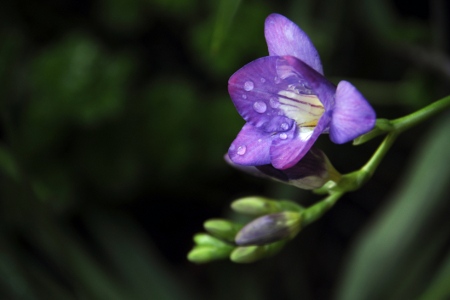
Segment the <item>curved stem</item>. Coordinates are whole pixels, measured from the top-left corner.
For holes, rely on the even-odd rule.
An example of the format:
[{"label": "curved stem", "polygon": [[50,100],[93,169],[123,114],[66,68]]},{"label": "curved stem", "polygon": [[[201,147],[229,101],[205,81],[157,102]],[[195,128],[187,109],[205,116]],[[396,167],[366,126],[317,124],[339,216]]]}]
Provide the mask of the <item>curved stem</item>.
[{"label": "curved stem", "polygon": [[367,179],[369,179],[373,174],[386,154],[393,144],[399,134],[399,133],[395,131],[388,134],[375,152],[370,159],[360,170],[366,172],[368,177]]},{"label": "curved stem", "polygon": [[341,196],[344,195],[344,192],[334,192],[329,195],[329,196],[317,203],[311,206],[305,210],[303,212],[303,217],[302,226],[306,226],[320,218],[332,207],[334,206],[334,205]]},{"label": "curved stem", "polygon": [[412,127],[434,115],[450,107],[450,95],[443,98],[415,112],[408,115],[391,121],[394,128],[392,129],[397,132],[402,132]]},{"label": "curved stem", "polygon": [[326,198],[308,208],[303,211],[303,227],[317,220],[336,203],[339,198],[347,192],[357,190],[369,180],[372,176],[400,133],[414,126],[449,107],[450,107],[450,96],[447,96],[411,114],[391,121],[383,119],[377,120],[377,126],[371,131],[354,140],[354,144],[361,144],[383,133],[388,133],[368,162],[362,167],[359,170],[336,177],[333,183],[325,186],[314,191],[319,194],[330,194]]}]

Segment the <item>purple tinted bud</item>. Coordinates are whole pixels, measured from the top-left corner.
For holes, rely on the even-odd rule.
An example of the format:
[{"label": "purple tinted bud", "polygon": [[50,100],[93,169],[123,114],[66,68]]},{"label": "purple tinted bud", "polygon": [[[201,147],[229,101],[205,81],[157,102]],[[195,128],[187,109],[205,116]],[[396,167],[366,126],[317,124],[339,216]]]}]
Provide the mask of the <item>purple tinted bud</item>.
[{"label": "purple tinted bud", "polygon": [[240,246],[257,245],[264,245],[281,240],[293,238],[300,230],[301,224],[301,213],[285,211],[287,212],[276,213],[263,216],[256,219],[249,223],[240,230],[235,239],[236,244]]}]

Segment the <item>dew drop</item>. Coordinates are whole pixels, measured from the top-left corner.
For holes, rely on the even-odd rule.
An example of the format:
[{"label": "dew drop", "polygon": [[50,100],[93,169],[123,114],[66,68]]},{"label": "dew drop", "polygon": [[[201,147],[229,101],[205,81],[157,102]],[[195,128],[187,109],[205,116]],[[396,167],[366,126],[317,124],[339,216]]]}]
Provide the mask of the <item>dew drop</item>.
[{"label": "dew drop", "polygon": [[254,87],[254,83],[251,81],[246,81],[244,84],[244,90],[249,91],[251,91]]},{"label": "dew drop", "polygon": [[258,101],[253,104],[253,106],[254,110],[259,113],[263,113],[267,110],[267,106],[264,102]]},{"label": "dew drop", "polygon": [[286,140],[285,139],[287,138],[287,134],[286,133],[282,133],[279,135],[280,139]]},{"label": "dew drop", "polygon": [[261,83],[265,83],[266,81],[266,79],[264,78],[262,78],[260,79]]},{"label": "dew drop", "polygon": [[247,99],[247,95],[243,94],[242,97],[243,99]]},{"label": "dew drop", "polygon": [[288,123],[283,123],[282,122],[281,127],[283,130],[287,130],[289,127]]},{"label": "dew drop", "polygon": [[246,147],[244,144],[243,146],[239,146],[237,150],[237,154],[240,155],[244,155],[246,151]]},{"label": "dew drop", "polygon": [[280,78],[276,76],[275,78],[274,76],[274,80],[275,84],[279,84],[281,81],[281,79]]},{"label": "dew drop", "polygon": [[271,97],[269,100],[270,106],[273,108],[278,108],[280,104],[277,98],[275,97]]}]

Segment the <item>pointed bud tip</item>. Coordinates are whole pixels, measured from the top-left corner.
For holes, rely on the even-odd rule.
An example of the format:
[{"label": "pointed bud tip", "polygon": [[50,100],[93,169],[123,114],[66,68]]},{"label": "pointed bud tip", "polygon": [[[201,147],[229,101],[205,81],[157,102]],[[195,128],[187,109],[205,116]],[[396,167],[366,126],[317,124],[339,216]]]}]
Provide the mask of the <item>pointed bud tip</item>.
[{"label": "pointed bud tip", "polygon": [[266,245],[278,241],[292,238],[300,231],[301,225],[301,213],[295,212],[287,211],[285,212],[277,213],[263,216],[256,219],[249,223],[240,230],[235,239],[235,243],[240,246],[259,245]]},{"label": "pointed bud tip", "polygon": [[242,214],[251,215],[255,216],[268,214],[278,212],[281,210],[277,202],[266,198],[254,196],[255,197],[249,197],[243,198],[236,200],[231,204],[231,208],[235,211]]},{"label": "pointed bud tip", "polygon": [[242,225],[233,222],[228,220],[222,219],[212,219],[205,222],[204,223],[204,227],[206,231],[215,236],[221,239],[223,239],[229,241],[233,241],[235,236],[237,233],[242,227]]},{"label": "pointed bud tip", "polygon": [[204,246],[219,247],[224,247],[229,246],[229,244],[209,234],[205,233],[199,233],[195,235],[194,235],[193,239],[196,245],[200,246]]},{"label": "pointed bud tip", "polygon": [[187,258],[190,262],[196,263],[199,264],[206,263],[217,260],[226,258],[231,253],[232,249],[233,248],[227,249],[219,249],[214,247],[208,246],[196,246],[188,253]]}]

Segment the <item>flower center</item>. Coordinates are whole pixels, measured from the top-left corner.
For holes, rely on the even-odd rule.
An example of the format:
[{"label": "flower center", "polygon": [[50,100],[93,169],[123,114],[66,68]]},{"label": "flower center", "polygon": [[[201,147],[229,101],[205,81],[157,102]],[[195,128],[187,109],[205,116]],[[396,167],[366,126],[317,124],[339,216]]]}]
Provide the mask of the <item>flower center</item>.
[{"label": "flower center", "polygon": [[317,124],[319,119],[323,114],[325,110],[322,104],[316,95],[308,94],[303,94],[292,88],[293,89],[278,91],[278,99],[280,104],[279,109],[281,109],[288,118],[292,119],[296,122],[299,127],[309,127],[313,129]]},{"label": "flower center", "polygon": [[303,139],[307,139],[312,133],[319,120],[325,111],[324,107],[317,96],[314,94],[312,89],[299,72],[285,59],[278,59],[276,63],[277,76],[286,83],[288,86],[278,91],[278,95],[279,109],[283,112],[285,116],[295,121],[299,130],[300,138]]}]

